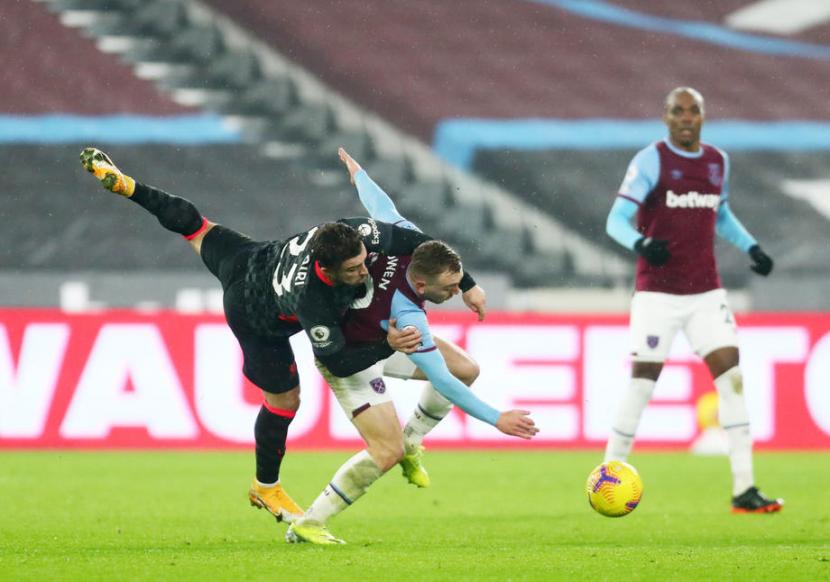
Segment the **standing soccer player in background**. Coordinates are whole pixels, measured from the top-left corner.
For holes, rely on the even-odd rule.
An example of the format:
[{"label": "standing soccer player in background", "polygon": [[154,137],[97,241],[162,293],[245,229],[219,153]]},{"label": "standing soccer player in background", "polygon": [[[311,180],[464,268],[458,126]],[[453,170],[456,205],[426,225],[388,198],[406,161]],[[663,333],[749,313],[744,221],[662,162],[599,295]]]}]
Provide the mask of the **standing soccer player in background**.
[{"label": "standing soccer player in background", "polygon": [[[733,478],[732,511],[736,513],[767,513],[780,511],[783,501],[768,498],[755,487],[752,462],[752,443],[739,363],[736,326],[717,272],[714,250],[715,233],[750,255],[753,272],[767,277],[774,263],[735,216],[728,205],[729,158],[722,150],[699,141],[704,117],[704,98],[694,88],[678,87],[666,96],[663,119],[668,129],[668,138],[654,143],[637,153],[631,162],[607,221],[607,232],[615,241],[639,254],[636,270],[636,289],[631,306],[632,378],[615,419],[604,460],[627,460],[641,416],[650,399],[675,335],[681,328],[710,371],[719,396],[719,420],[728,435],[729,455]],[[637,229],[630,223],[636,214]]]}]

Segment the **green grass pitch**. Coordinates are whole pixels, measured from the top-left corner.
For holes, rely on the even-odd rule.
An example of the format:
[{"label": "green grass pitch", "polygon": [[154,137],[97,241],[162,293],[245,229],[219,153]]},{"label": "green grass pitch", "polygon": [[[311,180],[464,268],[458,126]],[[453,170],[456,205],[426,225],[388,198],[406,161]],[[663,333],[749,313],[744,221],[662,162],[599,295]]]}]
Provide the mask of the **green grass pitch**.
[{"label": "green grass pitch", "polygon": [[[252,453],[202,452],[0,452],[0,580],[310,580],[661,580],[830,580],[830,506],[827,501],[830,461],[828,453],[757,453],[756,474],[764,492],[786,498],[785,509],[779,515],[733,515],[728,512],[729,481],[727,460],[676,453],[637,453],[630,459],[644,478],[644,500],[630,516],[615,519],[602,517],[589,508],[584,491],[585,479],[602,454],[596,452],[427,451],[426,460],[433,482],[430,489],[419,490],[405,483],[397,468],[384,477],[356,504],[330,523],[332,531],[350,543],[336,547],[284,544],[285,526],[247,503],[246,492],[252,472]],[[283,483],[300,504],[307,506],[350,452],[321,453],[291,452],[283,465]]]}]

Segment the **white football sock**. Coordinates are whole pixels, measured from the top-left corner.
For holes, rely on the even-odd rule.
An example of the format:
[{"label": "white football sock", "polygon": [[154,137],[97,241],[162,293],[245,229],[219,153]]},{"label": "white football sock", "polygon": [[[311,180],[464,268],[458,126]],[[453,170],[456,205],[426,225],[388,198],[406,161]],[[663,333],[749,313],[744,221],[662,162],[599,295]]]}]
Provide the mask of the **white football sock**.
[{"label": "white football sock", "polygon": [[646,378],[632,378],[618,410],[605,451],[605,461],[615,460],[626,461],[631,451],[641,416],[649,401],[653,392],[656,382]]},{"label": "white football sock", "polygon": [[452,403],[437,391],[428,381],[424,387],[420,400],[403,430],[405,445],[408,451],[418,447],[426,435],[448,414],[452,407]]},{"label": "white football sock", "polygon": [[307,510],[303,519],[324,524],[332,517],[345,509],[363,495],[367,490],[383,473],[367,451],[363,450],[352,457],[341,466],[335,474],[331,481]]},{"label": "white football sock", "polygon": [[737,495],[754,485],[752,454],[752,439],[749,426],[749,420],[744,396],[742,375],[739,368],[735,366],[722,374],[714,380],[719,397],[719,422],[726,431],[729,445],[729,455],[733,479],[733,496]]}]

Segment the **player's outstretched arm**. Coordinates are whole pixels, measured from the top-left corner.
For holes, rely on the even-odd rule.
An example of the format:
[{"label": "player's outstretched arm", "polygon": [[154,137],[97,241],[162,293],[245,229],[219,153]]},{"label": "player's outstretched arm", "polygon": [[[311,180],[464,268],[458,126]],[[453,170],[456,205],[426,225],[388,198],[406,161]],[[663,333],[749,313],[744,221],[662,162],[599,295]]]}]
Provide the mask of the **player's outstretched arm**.
[{"label": "player's outstretched arm", "polygon": [[[417,225],[409,221],[400,214],[391,198],[381,187],[374,182],[365,170],[360,165],[342,146],[338,151],[338,155],[349,173],[351,182],[356,185],[360,201],[373,219],[393,225],[397,228],[409,229],[421,232]],[[481,287],[477,286],[471,276],[466,274],[462,282],[462,298],[466,306],[478,315],[479,322],[483,320],[486,314],[486,295]],[[386,254],[407,254],[390,252]]]},{"label": "player's outstretched arm", "polygon": [[519,410],[512,410],[504,412],[498,411],[480,399],[459,380],[452,375],[438,349],[433,349],[429,351],[413,353],[409,356],[416,365],[426,376],[436,390],[451,402],[463,410],[467,414],[494,426],[503,433],[521,438],[530,439],[538,432],[534,422],[529,416],[529,411]]},{"label": "player's outstretched arm", "polygon": [[423,347],[408,356],[432,384],[438,392],[469,415],[498,428],[502,433],[523,438],[531,438],[537,431],[534,424],[527,411],[515,411],[500,412],[476,396],[473,392],[451,373],[443,357],[432,339],[424,311],[411,311],[399,315],[398,319],[404,327],[412,325],[420,329],[424,340]]},{"label": "player's outstretched arm", "polygon": [[530,440],[537,434],[539,430],[535,425],[534,421],[529,417],[530,411],[524,410],[514,409],[502,413],[497,421],[496,426],[501,432],[508,435]]},{"label": "player's outstretched arm", "polygon": [[391,198],[368,174],[360,165],[342,146],[338,151],[338,155],[349,173],[351,182],[357,186],[359,199],[371,217],[377,220],[421,231],[416,225],[407,220],[400,214]]},{"label": "player's outstretched arm", "polygon": [[362,170],[361,165],[342,147],[338,147],[338,156],[345,165],[350,177],[350,181],[354,186],[355,182],[355,175]]}]

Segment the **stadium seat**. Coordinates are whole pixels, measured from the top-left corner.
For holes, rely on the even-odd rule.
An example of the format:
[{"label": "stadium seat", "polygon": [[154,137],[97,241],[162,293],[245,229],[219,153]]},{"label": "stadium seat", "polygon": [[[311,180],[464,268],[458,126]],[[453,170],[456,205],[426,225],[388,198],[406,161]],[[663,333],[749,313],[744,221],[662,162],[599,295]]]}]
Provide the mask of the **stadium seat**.
[{"label": "stadium seat", "polygon": [[320,167],[330,167],[341,168],[342,164],[337,155],[338,148],[342,146],[357,160],[362,164],[370,162],[376,155],[371,138],[363,131],[342,131],[333,133],[323,138],[316,147],[318,154]]},{"label": "stadium seat", "polygon": [[221,35],[215,26],[206,24],[190,26],[168,39],[158,40],[139,49],[130,51],[125,57],[134,62],[150,61],[155,62],[206,64],[216,58],[226,50]]},{"label": "stadium seat", "polygon": [[448,198],[452,201],[443,209],[437,225],[438,232],[445,237],[450,237],[458,243],[479,244],[481,240],[487,236],[484,226],[484,204],[480,201],[459,200],[452,195]]},{"label": "stadium seat", "polygon": [[227,114],[257,116],[280,116],[285,114],[292,108],[300,104],[295,84],[287,77],[264,78],[249,86],[233,92],[227,92],[221,102],[208,104],[208,108]]},{"label": "stadium seat", "polygon": [[420,181],[406,185],[397,201],[397,205],[402,215],[408,218],[414,217],[414,221],[420,224],[421,220],[428,223],[438,219],[444,212],[450,198],[450,186],[444,181]]},{"label": "stadium seat", "polygon": [[325,104],[304,104],[290,110],[286,114],[275,121],[274,132],[275,139],[319,141],[328,135],[336,128],[332,111]]},{"label": "stadium seat", "polygon": [[55,11],[77,10],[82,11],[102,11],[100,12],[122,10],[138,6],[143,0],[49,0],[46,4],[50,10]]},{"label": "stadium seat", "polygon": [[182,30],[188,21],[183,2],[179,0],[157,0],[143,4],[133,12],[129,21],[129,26],[121,32],[137,36],[143,35],[163,38],[167,38]]},{"label": "stadium seat", "polygon": [[[88,32],[94,36],[148,37],[158,39],[166,39],[183,30],[188,23],[186,11],[182,0],[152,0],[148,2],[138,2],[134,0],[119,0],[119,7],[103,12],[103,16],[88,28]],[[138,61],[137,57],[131,60]]]},{"label": "stadium seat", "polygon": [[362,165],[373,179],[385,189],[400,208],[402,194],[405,188],[414,181],[414,173],[411,164],[407,158],[403,157],[392,158],[390,157],[379,157]]},{"label": "stadium seat", "polygon": [[503,226],[498,226],[493,215],[494,211],[492,207],[484,204],[482,226],[483,235],[478,243],[482,256],[487,258],[487,262],[493,264],[499,268],[511,271],[521,262],[529,249],[528,242],[529,236],[525,228],[514,228]]},{"label": "stadium seat", "polygon": [[220,90],[243,89],[263,79],[262,71],[257,58],[251,53],[247,51],[226,51],[219,54],[215,59],[205,66],[201,67],[195,67],[190,71],[183,74],[175,74],[161,79],[160,84],[166,89],[213,89]]}]

